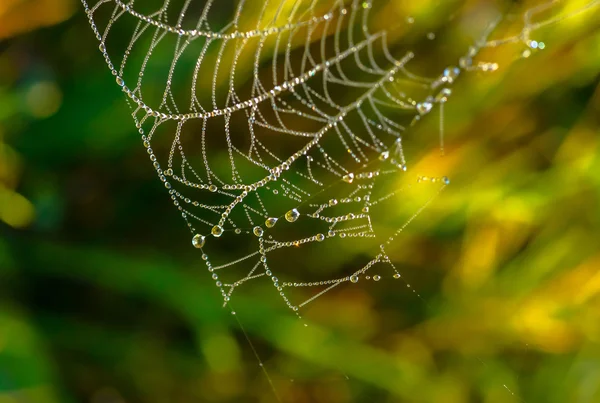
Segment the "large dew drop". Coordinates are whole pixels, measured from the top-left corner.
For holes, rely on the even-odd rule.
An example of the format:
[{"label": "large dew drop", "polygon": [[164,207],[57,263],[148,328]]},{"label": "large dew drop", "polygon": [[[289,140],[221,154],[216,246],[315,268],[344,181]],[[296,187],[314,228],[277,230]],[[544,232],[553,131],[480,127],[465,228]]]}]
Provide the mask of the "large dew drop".
[{"label": "large dew drop", "polygon": [[300,214],[297,209],[295,209],[295,208],[285,213],[285,219],[289,222],[294,222],[299,218]]},{"label": "large dew drop", "polygon": [[268,228],[272,228],[274,227],[278,220],[278,218],[272,217],[268,217],[265,222],[265,226]]},{"label": "large dew drop", "polygon": [[202,248],[205,244],[205,236],[204,236],[200,234],[196,234],[192,239],[192,245],[196,248]]},{"label": "large dew drop", "polygon": [[345,175],[344,175],[342,179],[346,182],[348,183],[352,183],[354,179],[354,173],[349,173]]},{"label": "large dew drop", "polygon": [[223,228],[221,226],[217,225],[215,225],[211,230],[211,234],[216,237],[220,237],[221,236],[223,232]]}]

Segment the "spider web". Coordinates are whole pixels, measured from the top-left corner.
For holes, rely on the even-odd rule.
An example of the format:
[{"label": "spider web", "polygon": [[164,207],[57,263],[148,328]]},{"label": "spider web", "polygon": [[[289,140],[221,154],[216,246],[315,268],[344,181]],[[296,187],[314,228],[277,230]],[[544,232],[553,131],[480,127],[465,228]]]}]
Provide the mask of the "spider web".
[{"label": "spider web", "polygon": [[[482,34],[456,63],[442,67],[430,78],[412,73],[413,51],[401,53],[388,47],[386,31],[371,32],[368,24],[372,1],[310,0],[205,1],[181,0],[146,2],[100,0],[92,4],[82,1],[104,58],[132,109],[132,115],[153,166],[191,232],[191,244],[198,249],[226,305],[240,287],[266,278],[293,312],[340,285],[367,279],[378,281],[383,277],[403,278],[387,253],[393,242],[450,182],[448,178],[413,175],[404,147],[415,127],[435,109],[439,109],[439,149],[444,154],[443,106],[452,97],[452,85],[460,75],[475,71],[491,72],[498,69],[498,63],[474,61],[483,49],[521,43],[524,57],[545,46],[529,37],[535,30],[598,6],[599,1],[592,1],[581,8],[536,22],[536,16],[557,5],[553,1],[526,10],[520,32],[500,39],[488,39],[501,18],[491,20]],[[345,273],[291,273],[285,269],[292,256],[304,253],[310,246],[325,245],[333,250],[347,242],[357,242],[372,251],[370,258]],[[404,196],[406,190],[418,184],[430,187],[430,195],[414,213],[393,227],[376,225],[376,209]],[[300,300],[287,295],[291,288],[302,289]],[[306,281],[306,274],[316,275],[317,279]]]}]

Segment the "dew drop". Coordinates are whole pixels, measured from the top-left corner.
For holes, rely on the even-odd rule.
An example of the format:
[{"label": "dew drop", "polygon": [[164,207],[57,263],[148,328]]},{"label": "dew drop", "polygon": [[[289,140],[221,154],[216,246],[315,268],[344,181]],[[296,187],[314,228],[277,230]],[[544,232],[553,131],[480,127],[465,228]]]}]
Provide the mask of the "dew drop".
[{"label": "dew drop", "polygon": [[381,276],[379,275],[374,275],[373,278],[374,281],[379,281],[381,278]]},{"label": "dew drop", "polygon": [[212,183],[209,187],[209,191],[214,193],[215,192],[217,191],[217,186],[213,184]]},{"label": "dew drop", "polygon": [[262,237],[264,233],[264,230],[259,226],[255,226],[253,229],[253,231],[254,235],[258,237]]},{"label": "dew drop", "polygon": [[215,225],[211,230],[211,234],[216,237],[220,237],[221,236],[223,232],[223,228],[219,225]]},{"label": "dew drop", "polygon": [[451,83],[457,78],[460,73],[460,69],[458,67],[452,66],[447,68],[446,68],[443,73],[446,82]]},{"label": "dew drop", "polygon": [[388,159],[390,154],[389,151],[383,151],[379,156],[379,160],[384,161]]},{"label": "dew drop", "polygon": [[459,59],[459,63],[460,67],[465,68],[467,68],[471,66],[472,64],[472,58],[470,57],[462,57]]},{"label": "dew drop", "polygon": [[394,279],[400,279],[401,277],[402,276],[398,273],[395,273],[393,276]]},{"label": "dew drop", "polygon": [[345,175],[344,175],[342,179],[346,182],[348,183],[352,183],[354,179],[354,173],[349,173]]},{"label": "dew drop", "polygon": [[289,222],[294,222],[299,218],[300,214],[297,209],[294,208],[294,209],[288,211],[285,215],[285,219]]},{"label": "dew drop", "polygon": [[445,102],[447,101],[449,96],[452,94],[452,90],[448,88],[444,88],[436,95],[435,100],[436,102],[441,103]]},{"label": "dew drop", "polygon": [[354,275],[350,277],[350,281],[353,283],[357,283],[359,279],[358,276]]},{"label": "dew drop", "polygon": [[204,236],[200,234],[196,234],[192,239],[192,245],[196,248],[202,248],[205,244],[205,236]]},{"label": "dew drop", "polygon": [[274,217],[270,217],[266,219],[265,224],[267,228],[273,228],[278,220],[279,219]]},{"label": "dew drop", "polygon": [[322,242],[325,238],[326,237],[322,234],[320,233],[316,235],[316,239],[318,242]]},{"label": "dew drop", "polygon": [[431,111],[432,107],[433,106],[431,102],[424,102],[422,103],[418,103],[416,106],[416,108],[418,112],[420,115],[424,115]]}]

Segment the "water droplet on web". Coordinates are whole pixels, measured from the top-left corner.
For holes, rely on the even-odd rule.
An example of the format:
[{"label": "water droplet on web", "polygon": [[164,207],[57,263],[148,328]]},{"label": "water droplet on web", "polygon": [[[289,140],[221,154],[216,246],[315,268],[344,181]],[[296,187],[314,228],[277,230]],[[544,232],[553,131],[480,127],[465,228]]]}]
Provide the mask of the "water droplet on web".
[{"label": "water droplet on web", "polygon": [[274,217],[270,217],[266,219],[265,224],[267,228],[273,228],[277,222],[278,220],[279,219]]},{"label": "water droplet on web", "polygon": [[436,102],[441,103],[445,102],[447,101],[449,96],[452,94],[452,90],[448,88],[444,88],[436,95],[435,100]]},{"label": "water droplet on web", "polygon": [[223,232],[223,228],[219,225],[215,225],[211,230],[211,234],[216,237],[220,237],[221,236]]},{"label": "water droplet on web", "polygon": [[472,58],[468,57],[462,57],[459,59],[459,63],[460,67],[465,68],[470,67],[472,64]]},{"label": "water droplet on web", "polygon": [[381,278],[381,276],[379,275],[374,275],[373,278],[374,281],[379,281]]},{"label": "water droplet on web", "polygon": [[460,73],[460,69],[458,67],[452,66],[447,68],[446,68],[443,73],[446,82],[451,83],[458,77]]},{"label": "water droplet on web", "polygon": [[212,192],[216,192],[218,188],[217,187],[216,185],[212,184],[209,187],[209,191]]},{"label": "water droplet on web", "polygon": [[344,175],[342,179],[346,182],[348,183],[352,183],[354,179],[354,173],[349,173],[345,175]]},{"label": "water droplet on web", "polygon": [[318,242],[322,242],[325,238],[326,237],[322,234],[320,233],[316,235],[316,239]]},{"label": "water droplet on web", "polygon": [[418,112],[420,115],[424,115],[431,111],[432,107],[433,106],[431,102],[424,102],[422,103],[418,103],[416,106],[416,108]]},{"label": "water droplet on web", "polygon": [[285,219],[289,222],[294,222],[299,218],[300,214],[297,209],[294,208],[294,209],[288,211],[285,215]]},{"label": "water droplet on web", "polygon": [[393,276],[394,279],[400,279],[401,277],[402,276],[398,273],[395,273]]},{"label": "water droplet on web", "polygon": [[204,236],[200,234],[196,234],[192,239],[192,245],[196,248],[202,248],[205,244],[205,236]]},{"label": "water droplet on web", "polygon": [[253,228],[253,232],[255,236],[259,237],[263,236],[264,231],[260,226],[256,226]]},{"label": "water droplet on web", "polygon": [[389,151],[383,151],[379,156],[379,160],[383,161],[388,159],[390,154]]},{"label": "water droplet on web", "polygon": [[359,281],[359,277],[355,275],[354,275],[350,277],[350,281],[353,283],[357,283]]}]

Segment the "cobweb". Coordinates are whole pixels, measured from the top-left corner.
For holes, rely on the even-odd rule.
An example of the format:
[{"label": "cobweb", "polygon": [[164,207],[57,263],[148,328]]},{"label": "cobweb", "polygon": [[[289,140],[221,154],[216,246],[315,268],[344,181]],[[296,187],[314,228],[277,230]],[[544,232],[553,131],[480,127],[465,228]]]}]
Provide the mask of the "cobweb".
[{"label": "cobweb", "polygon": [[[520,43],[524,57],[545,46],[529,37],[535,30],[599,5],[595,0],[574,11],[564,12],[536,23],[536,15],[556,6],[556,1],[532,7],[523,14],[521,31],[500,39],[489,39],[502,17],[498,12],[464,55],[429,78],[415,74],[410,66],[416,54],[388,48],[386,31],[371,32],[368,24],[372,1],[310,0],[197,1],[193,0],[136,1],[101,0],[91,4],[82,0],[103,56],[132,109],[132,116],[153,166],[191,232],[191,244],[198,249],[226,305],[240,287],[266,280],[294,312],[336,287],[362,279],[403,278],[387,253],[404,228],[451,182],[448,178],[414,175],[404,149],[415,126],[435,110],[439,110],[439,150],[444,153],[443,107],[452,96],[452,85],[460,75],[475,71],[492,72],[500,68],[496,62],[475,61],[482,49]],[[305,277],[315,272],[289,273],[289,257],[318,243],[335,250],[341,242],[358,242],[371,248],[371,258],[346,273],[313,279]],[[385,224],[380,232],[373,214],[391,201],[401,202],[407,188],[416,185],[430,186],[432,194],[414,213],[391,229]],[[287,295],[292,288],[302,288],[300,300]],[[409,185],[398,186],[400,179]]]},{"label": "cobweb", "polygon": [[[276,295],[299,316],[300,309],[336,287],[365,280],[405,280],[388,254],[405,228],[451,183],[447,176],[422,176],[412,168],[410,156],[420,154],[409,143],[424,144],[413,137],[428,114],[440,120],[434,138],[442,157],[444,153],[444,104],[452,100],[454,82],[469,73],[492,73],[502,67],[493,60],[494,50],[507,44],[517,48],[519,58],[526,58],[547,46],[531,36],[537,30],[600,6],[600,0],[593,0],[576,8],[554,1],[533,6],[520,13],[518,31],[499,35],[495,32],[508,13],[496,11],[482,27],[477,38],[454,63],[433,67],[433,75],[420,76],[415,53],[388,46],[388,32],[369,30],[370,13],[381,4],[369,1],[317,0],[159,0],[153,1],[81,0],[107,64],[131,107],[132,116],[152,165],[190,231],[191,244],[200,254],[227,307],[237,290],[260,281],[271,284]],[[327,254],[344,254],[353,248],[368,256],[359,263],[340,268],[310,267],[305,262],[311,253],[322,255]],[[387,212],[408,199],[407,191],[416,187],[426,187],[428,196],[404,218],[390,217]],[[276,396],[275,388],[255,348],[235,316]],[[420,297],[407,281],[405,286]],[[402,24],[414,24],[410,16]]]}]

